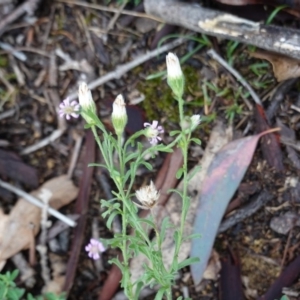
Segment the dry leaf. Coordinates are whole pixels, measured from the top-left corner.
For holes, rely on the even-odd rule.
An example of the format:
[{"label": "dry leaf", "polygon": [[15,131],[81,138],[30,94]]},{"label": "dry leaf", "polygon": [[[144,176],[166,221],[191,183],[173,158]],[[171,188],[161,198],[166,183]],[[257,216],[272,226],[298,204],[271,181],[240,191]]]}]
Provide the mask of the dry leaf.
[{"label": "dry leaf", "polygon": [[279,82],[292,78],[296,78],[300,76],[300,61],[292,58],[287,57],[283,55],[273,53],[260,50],[257,50],[257,51],[253,53],[248,53],[253,57],[267,60],[272,64],[273,68],[274,75]]},{"label": "dry leaf", "polygon": [[221,264],[219,254],[213,249],[206,269],[203,274],[203,279],[212,280],[217,280],[219,272],[220,272],[221,268]]},{"label": "dry leaf", "polygon": [[[40,228],[41,209],[21,198],[12,209],[9,215],[5,215],[0,210],[0,261],[7,259],[24,249],[28,249],[32,239],[38,232]],[[74,199],[75,199],[78,193],[78,189],[66,175],[57,177],[46,182],[37,190],[30,194],[38,198],[41,193],[46,191],[52,194],[49,200],[49,204],[52,208],[57,209],[69,203]]]}]

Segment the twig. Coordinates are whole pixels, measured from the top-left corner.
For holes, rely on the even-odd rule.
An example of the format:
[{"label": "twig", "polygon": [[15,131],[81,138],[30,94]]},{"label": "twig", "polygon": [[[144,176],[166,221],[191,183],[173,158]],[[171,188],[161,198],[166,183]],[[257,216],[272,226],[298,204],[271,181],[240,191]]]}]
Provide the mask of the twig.
[{"label": "twig", "polygon": [[38,150],[46,146],[51,143],[57,139],[65,132],[65,128],[61,128],[63,129],[57,129],[54,131],[53,131],[51,135],[41,140],[35,144],[30,146],[26,148],[19,153],[22,155],[26,155],[33,152]]},{"label": "twig", "polygon": [[73,134],[73,136],[75,140],[75,146],[72,154],[70,163],[67,175],[68,178],[71,178],[72,176],[73,171],[75,167],[79,154],[83,138],[83,137],[74,131]]},{"label": "twig", "polygon": [[[92,4],[81,2],[69,0],[57,0],[57,2],[65,3],[65,4],[81,6],[83,7],[90,8],[103,11],[115,13],[119,13],[119,8],[112,8],[105,6],[96,4]],[[159,22],[163,22],[162,19],[143,13],[136,12],[127,10],[122,10],[121,14],[129,15],[142,18],[146,18],[154,20]]]},{"label": "twig", "polygon": [[111,30],[114,26],[114,25],[119,17],[122,13],[123,10],[124,12],[124,7],[125,7],[127,3],[124,1],[125,2],[121,5],[119,9],[111,19],[106,29],[106,33]]},{"label": "twig", "polygon": [[[44,208],[44,205],[40,200],[35,197],[12,185],[1,180],[0,181],[0,186],[14,193],[20,197],[34,205],[40,208]],[[56,210],[50,207],[47,208],[48,213],[54,216],[58,219],[62,221],[72,227],[76,227],[76,222],[62,214]]]},{"label": "twig", "polygon": [[52,196],[52,192],[46,189],[42,189],[40,194],[39,195],[39,196],[43,203],[44,204],[42,209],[41,220],[40,222],[41,228],[40,243],[36,248],[40,255],[40,259],[41,269],[42,270],[41,274],[44,281],[46,287],[49,283],[51,279],[50,272],[49,268],[47,264],[47,249],[46,245],[47,237],[47,233],[48,227],[49,225],[47,212],[49,207],[49,200],[50,200]]},{"label": "twig", "polygon": [[17,19],[22,15],[26,13],[29,14],[33,14],[34,10],[36,9],[38,4],[40,0],[28,0],[25,2],[12,12],[12,13],[8,15],[0,21],[0,37],[4,31],[6,26],[11,23]]},{"label": "twig", "polygon": [[24,283],[27,288],[31,288],[35,285],[36,281],[34,277],[35,272],[34,270],[28,263],[21,252],[20,252],[11,257],[11,259],[14,264],[20,272],[21,276],[21,281],[24,282]]},{"label": "twig", "polygon": [[[121,65],[114,70],[99,78],[93,81],[88,84],[89,89],[93,89],[113,79],[118,79],[132,69],[136,67],[150,59],[155,57],[180,45],[185,42],[186,38],[179,38],[174,41],[163,46],[159,48],[149,52],[143,55],[138,57],[134,60],[128,63]],[[77,96],[77,92],[75,92],[67,96],[71,99],[69,100],[74,100]]]},{"label": "twig", "polygon": [[295,221],[294,219],[294,224],[289,233],[288,237],[284,250],[283,256],[280,267],[282,272],[282,270],[283,270],[286,259],[287,254],[291,241],[291,239],[293,231],[295,225]]},{"label": "twig", "polygon": [[[218,233],[220,233],[224,232],[230,228],[253,214],[268,202],[274,198],[273,195],[266,190],[264,190],[259,194],[255,200],[246,205],[242,208],[236,210],[235,214],[232,215],[226,219],[222,222],[219,228]],[[254,198],[253,196],[252,199]]]},{"label": "twig", "polygon": [[225,68],[233,75],[234,75],[239,82],[248,90],[253,99],[258,105],[262,105],[260,98],[258,96],[252,88],[238,72],[234,69],[220,56],[212,49],[207,52],[208,56],[209,55]]},{"label": "twig", "polygon": [[189,1],[164,0],[144,0],[145,11],[150,15],[163,19],[165,23],[180,26],[201,33],[214,36],[225,39],[228,39],[255,46],[268,50],[279,53],[298,59],[300,59],[300,30],[292,28],[270,25],[266,25],[239,17],[228,13],[207,8],[202,5],[194,3],[185,3]]}]

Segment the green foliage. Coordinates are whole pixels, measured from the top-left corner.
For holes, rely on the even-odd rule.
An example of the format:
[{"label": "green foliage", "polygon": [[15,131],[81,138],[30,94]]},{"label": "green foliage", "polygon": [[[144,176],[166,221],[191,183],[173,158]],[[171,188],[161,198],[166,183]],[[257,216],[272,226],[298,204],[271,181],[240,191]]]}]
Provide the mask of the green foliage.
[{"label": "green foliage", "polygon": [[286,5],[283,5],[279,6],[273,10],[273,11],[268,18],[265,23],[266,25],[270,25],[271,24],[273,20],[279,12],[283,9],[289,7]]},{"label": "green foliage", "polygon": [[[171,298],[171,291],[176,275],[180,269],[194,262],[193,258],[178,262],[179,253],[184,239],[183,233],[184,225],[190,201],[187,192],[187,186],[190,179],[187,168],[188,158],[188,150],[190,142],[201,144],[200,140],[192,137],[192,133],[200,123],[200,116],[190,113],[192,106],[188,107],[184,110],[184,105],[188,102],[182,99],[183,82],[187,91],[197,91],[197,76],[192,72],[188,72],[184,79],[178,59],[174,54],[169,54],[168,61],[168,83],[173,92],[167,90],[164,83],[161,91],[157,88],[161,80],[157,78],[152,81],[153,87],[151,98],[146,102],[148,113],[154,106],[156,110],[166,110],[166,102],[169,103],[170,110],[174,115],[174,121],[179,122],[179,129],[172,132],[173,140],[170,144],[155,143],[150,147],[146,147],[137,140],[140,136],[147,136],[151,141],[159,130],[154,124],[154,129],[149,127],[134,134],[123,144],[122,137],[122,132],[116,132],[116,136],[109,134],[97,115],[87,110],[84,111],[87,121],[101,152],[105,165],[115,186],[115,191],[111,191],[115,198],[108,200],[101,200],[101,207],[105,209],[102,215],[107,221],[107,227],[111,228],[115,217],[120,215],[122,219],[122,232],[114,234],[114,238],[103,241],[104,244],[121,249],[123,261],[115,258],[110,261],[118,266],[122,273],[121,285],[124,289],[126,296],[130,299],[139,299],[132,287],[136,286],[138,292],[145,285],[156,286],[160,287],[155,299]],[[182,199],[182,214],[179,228],[175,228],[174,240],[175,244],[173,259],[170,266],[166,267],[163,260],[162,245],[167,229],[173,226],[168,219],[163,220],[161,228],[157,228],[157,224],[151,215],[147,220],[139,218],[136,204],[132,198],[138,168],[142,166],[152,171],[153,166],[144,158],[154,157],[160,152],[172,152],[175,145],[182,150],[184,164],[177,174],[178,178],[183,178],[183,191],[176,191]],[[151,263],[144,266],[144,273],[136,282],[132,282],[129,266],[129,260],[142,253]],[[151,209],[157,200],[159,195],[152,183],[135,194],[143,206]],[[148,234],[149,230],[155,232],[156,238],[151,241]],[[113,114],[118,115],[116,101],[113,106]],[[178,107],[178,111],[174,114],[174,105]],[[118,162],[116,165],[115,152],[118,156]],[[169,75],[171,69],[176,76]],[[127,232],[132,232],[133,227],[135,233],[131,235]],[[131,150],[131,146],[135,148],[134,154]],[[181,84],[172,84],[176,81]],[[161,102],[165,107],[160,107]],[[166,96],[166,100],[161,99]],[[90,164],[96,166],[98,164]]]},{"label": "green foliage", "polygon": [[[118,0],[116,1],[118,5],[121,5],[127,3],[132,3],[136,6],[141,3],[141,0]],[[106,4],[108,4],[113,1],[111,0],[106,0]]]},{"label": "green foliage", "polygon": [[45,295],[41,296],[33,297],[30,293],[29,295],[28,293],[26,298],[21,298],[23,297],[25,293],[25,289],[18,288],[15,283],[15,279],[16,279],[19,273],[18,269],[13,271],[14,272],[9,272],[9,271],[4,274],[0,274],[0,299],[3,300],[19,300],[23,299],[32,300],[64,300],[67,298],[63,295],[58,296],[52,293],[46,293]]}]

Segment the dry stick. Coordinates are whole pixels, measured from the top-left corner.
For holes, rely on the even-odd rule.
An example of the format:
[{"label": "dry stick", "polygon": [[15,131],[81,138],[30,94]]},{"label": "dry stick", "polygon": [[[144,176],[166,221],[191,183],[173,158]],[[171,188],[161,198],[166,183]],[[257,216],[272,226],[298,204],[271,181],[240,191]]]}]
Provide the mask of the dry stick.
[{"label": "dry stick", "polygon": [[76,165],[76,163],[78,159],[82,143],[83,137],[80,135],[75,131],[74,130],[73,137],[75,141],[75,145],[72,154],[71,158],[67,175],[68,178],[71,179],[72,175]]},{"label": "dry stick", "polygon": [[236,78],[249,92],[256,104],[261,105],[262,105],[260,98],[258,96],[252,88],[238,72],[234,69],[220,56],[212,49],[207,52],[208,56],[209,55],[225,68],[233,75],[236,77]]},{"label": "dry stick", "polygon": [[26,13],[29,14],[33,14],[33,13],[37,7],[38,4],[40,0],[28,0],[18,7],[12,13],[8,15],[0,21],[0,37],[4,31],[6,26],[11,23],[17,19],[22,15]]},{"label": "dry stick", "polygon": [[115,14],[111,20],[110,21],[106,29],[106,33],[111,30],[114,26],[117,20],[121,14],[124,9],[124,8],[126,5],[126,3],[127,5],[126,0],[120,7],[118,12],[116,13]]},{"label": "dry stick", "polygon": [[[81,6],[83,7],[90,8],[103,11],[115,13],[119,13],[120,8],[112,8],[105,6],[96,4],[92,4],[81,2],[69,0],[57,0],[57,2],[65,3],[65,4]],[[151,19],[159,22],[163,22],[162,19],[148,15],[144,13],[142,13],[126,10],[122,10],[121,14],[130,15],[135,17],[146,18]]]},{"label": "dry stick", "polygon": [[47,241],[48,217],[47,211],[49,207],[49,200],[50,200],[52,196],[52,192],[48,190],[44,189],[40,192],[39,196],[43,203],[44,204],[42,210],[40,223],[41,227],[40,243],[36,248],[40,255],[41,274],[44,281],[46,287],[49,283],[51,279],[50,270],[48,266],[47,259],[47,250],[48,250],[46,245]]},{"label": "dry stick", "polygon": [[65,132],[65,128],[59,128],[52,132],[51,135],[41,140],[35,144],[28,147],[27,147],[20,152],[21,155],[25,155],[38,150],[44,147],[53,142],[57,139]]},{"label": "dry stick", "polygon": [[[44,205],[40,200],[18,188],[17,188],[12,185],[1,180],[0,181],[0,186],[14,193],[20,197],[34,205],[40,208],[44,208]],[[56,210],[50,207],[47,208],[48,213],[54,216],[68,225],[72,227],[76,227],[76,222],[62,214]]]},{"label": "dry stick", "polygon": [[[114,79],[118,79],[132,69],[147,61],[148,60],[153,58],[182,44],[187,39],[183,38],[179,38],[174,41],[163,46],[159,48],[149,52],[143,55],[138,57],[134,60],[128,63],[121,65],[114,70],[99,78],[89,83],[88,86],[91,90],[98,87],[107,82]],[[67,96],[71,99],[69,100],[74,100],[77,96],[77,92],[75,92]]]},{"label": "dry stick", "polygon": [[246,218],[250,216],[260,209],[262,207],[268,202],[272,200],[274,196],[266,190],[264,190],[256,197],[254,196],[250,198],[255,200],[252,201],[246,205],[242,208],[236,210],[235,214],[232,215],[224,220],[221,224],[219,228],[218,233],[220,233],[224,232],[233,226],[237,224]]},{"label": "dry stick", "polygon": [[151,15],[162,19],[167,23],[184,27],[194,31],[222,38],[229,39],[256,46],[268,50],[274,51],[300,60],[300,30],[269,25],[262,24],[245,19],[226,13],[206,8],[199,5],[192,4],[171,0],[144,0],[144,4],[146,12]]}]

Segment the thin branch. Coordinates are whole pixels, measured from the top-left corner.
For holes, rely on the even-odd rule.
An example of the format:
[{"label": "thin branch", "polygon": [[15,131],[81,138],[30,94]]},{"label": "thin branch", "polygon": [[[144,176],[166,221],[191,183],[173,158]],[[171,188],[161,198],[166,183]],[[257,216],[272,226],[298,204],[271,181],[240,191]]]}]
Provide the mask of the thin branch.
[{"label": "thin branch", "polygon": [[28,147],[27,147],[20,152],[21,155],[26,155],[33,152],[38,150],[44,147],[53,142],[57,139],[64,133],[66,128],[59,128],[52,132],[51,135],[41,140],[35,144]]},{"label": "thin branch", "polygon": [[28,0],[19,6],[11,13],[5,17],[0,21],[0,37],[4,31],[6,26],[14,21],[24,14],[26,13],[27,14],[32,15],[35,10],[37,7],[40,0]]},{"label": "thin branch", "polygon": [[165,23],[184,27],[191,30],[225,39],[235,40],[243,43],[256,46],[261,48],[279,53],[298,59],[300,59],[300,30],[292,28],[270,25],[266,25],[239,17],[228,13],[207,8],[199,4],[173,0],[144,0],[145,11],[151,15],[163,19]]},{"label": "thin branch", "polygon": [[252,88],[240,74],[232,67],[220,56],[212,49],[207,52],[208,56],[209,55],[225,68],[246,88],[249,92],[253,99],[258,105],[262,105],[260,98],[258,96]]},{"label": "thin branch", "polygon": [[[25,200],[34,205],[40,208],[44,208],[44,202],[43,204],[40,200],[18,188],[17,188],[12,185],[1,180],[0,181],[0,186],[14,193]],[[62,221],[72,227],[76,227],[76,222],[62,214],[56,210],[50,207],[48,207],[47,211],[49,212],[48,213],[54,216],[58,219]]]},{"label": "thin branch", "polygon": [[[100,86],[109,81],[114,79],[118,79],[132,69],[140,65],[148,60],[153,58],[180,45],[185,42],[186,38],[179,38],[170,43],[167,44],[136,58],[136,59],[128,63],[121,65],[114,70],[95,80],[89,83],[88,86],[91,90]],[[75,92],[67,96],[71,99],[69,100],[73,100],[78,97],[77,96],[77,92]]]},{"label": "thin branch", "polygon": [[[119,13],[121,9],[117,8],[113,8],[102,5],[86,3],[77,1],[67,0],[57,0],[57,2],[65,3],[65,4],[81,6],[83,7],[90,8],[103,11],[115,13]],[[151,19],[159,22],[163,22],[162,19],[143,13],[136,12],[127,10],[122,10],[121,14],[130,15],[135,17],[146,18]]]}]

